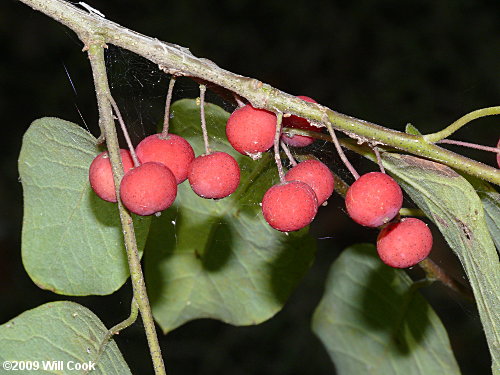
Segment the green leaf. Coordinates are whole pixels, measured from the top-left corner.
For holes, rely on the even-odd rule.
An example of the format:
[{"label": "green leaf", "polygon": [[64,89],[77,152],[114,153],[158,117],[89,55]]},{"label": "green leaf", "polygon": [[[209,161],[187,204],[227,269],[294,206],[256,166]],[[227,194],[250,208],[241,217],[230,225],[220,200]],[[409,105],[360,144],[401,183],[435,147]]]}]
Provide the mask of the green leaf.
[{"label": "green leaf", "polygon": [[[88,181],[88,169],[93,159],[100,151],[93,136],[77,125],[55,118],[45,118],[34,121],[25,134],[19,159],[19,170],[24,193],[24,214],[22,234],[22,256],[25,269],[36,284],[43,289],[48,289],[56,293],[69,295],[110,294],[122,286],[129,274],[121,227],[116,204],[103,201],[94,194]],[[135,217],[135,222],[139,248],[143,248],[151,219]]]},{"label": "green leaf", "polygon": [[[88,309],[78,304],[66,301],[48,303],[23,313],[10,321],[0,326],[0,363],[7,361],[30,361],[33,366],[39,365],[31,371],[11,371],[14,373],[31,374],[35,375],[48,374],[87,373],[83,371],[70,371],[77,364],[95,364],[95,371],[89,371],[93,374],[112,375],[126,375],[131,373],[115,342],[111,340],[103,345],[107,329],[95,314]],[[54,361],[62,361],[63,371],[48,370],[45,366]]]},{"label": "green leaf", "polygon": [[383,164],[395,177],[411,198],[438,227],[448,243],[461,262],[467,275],[475,296],[478,309],[485,332],[493,362],[493,373],[500,373],[500,310],[500,265],[497,253],[486,223],[482,202],[469,182],[450,168],[437,163],[407,155],[383,153]]},{"label": "green leaf", "polygon": [[405,131],[407,134],[416,135],[421,135],[421,133],[415,126],[410,123],[407,123],[406,126]]},{"label": "green leaf", "polygon": [[[175,205],[153,221],[146,248],[146,279],[151,298],[154,317],[166,333],[190,320],[200,318],[212,318],[236,325],[256,324],[268,319],[281,309],[285,301],[312,262],[316,245],[305,229],[288,235],[273,229],[264,221],[259,204],[265,191],[279,180],[272,155],[266,152],[260,160],[255,161],[234,151],[225,140],[225,124],[229,115],[216,105],[207,104],[205,109],[211,149],[228,152],[238,159],[242,174],[240,186],[234,194],[218,201],[202,199],[193,193],[187,182],[181,184]],[[180,100],[172,106],[172,131],[187,138],[198,155],[204,152],[202,137],[200,131],[200,111],[194,100]]]},{"label": "green leaf", "polygon": [[465,176],[465,177],[475,189],[482,203],[485,214],[486,222],[492,238],[495,243],[498,252],[500,253],[500,194],[488,183],[471,176]]},{"label": "green leaf", "polygon": [[391,268],[383,264],[376,255],[375,246],[368,244],[361,244],[346,249],[331,267],[327,280],[325,293],[313,316],[312,329],[326,347],[339,375],[364,374],[379,375],[411,375],[444,374],[451,375],[460,373],[451,349],[447,334],[440,320],[427,302],[412,285],[412,281],[403,271]]}]

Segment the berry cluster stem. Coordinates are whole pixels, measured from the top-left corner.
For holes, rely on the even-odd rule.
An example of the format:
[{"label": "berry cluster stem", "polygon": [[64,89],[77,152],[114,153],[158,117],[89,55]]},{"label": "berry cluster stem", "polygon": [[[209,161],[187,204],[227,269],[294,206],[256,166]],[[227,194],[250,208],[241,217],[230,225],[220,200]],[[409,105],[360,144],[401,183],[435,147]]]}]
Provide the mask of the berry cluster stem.
[{"label": "berry cluster stem", "polygon": [[176,80],[177,77],[174,75],[172,75],[170,80],[166,98],[165,105],[164,121],[162,133],[161,137],[165,140],[168,136],[169,129],[170,109],[172,99],[173,91],[173,90]]},{"label": "berry cluster stem", "polygon": [[140,163],[133,146],[126,126],[118,106],[116,102],[113,97],[109,93],[108,98],[108,99],[116,115],[126,141],[128,147],[135,167],[139,167]]},{"label": "berry cluster stem", "polygon": [[381,172],[384,173],[385,173],[385,169],[383,165],[379,150],[378,149],[376,146],[373,146],[372,148],[376,157],[377,161],[378,164]]},{"label": "berry cluster stem", "polygon": [[205,154],[208,155],[211,153],[209,145],[208,133],[207,131],[205,113],[205,99],[206,87],[205,85],[201,85],[199,86],[200,92],[200,108],[201,124],[204,142],[205,148]]},{"label": "berry cluster stem", "polygon": [[330,135],[336,149],[342,161],[346,166],[356,180],[360,177],[359,173],[358,173],[349,161],[344,153],[336,135],[335,131],[329,122],[328,124],[327,122],[327,129]]},{"label": "berry cluster stem", "polygon": [[[116,194],[119,198],[119,185],[124,173],[119,151],[119,146],[113,116],[112,105],[110,99],[111,95],[108,82],[104,54],[104,41],[96,35],[92,35],[86,40],[86,44],[93,75],[99,111],[99,123],[104,132],[113,172]],[[125,209],[120,200],[118,200],[118,207],[124,238],[134,295],[134,299],[138,305],[144,325],[154,367],[155,375],[165,375],[166,373],[157,336],[140,261],[132,218],[129,212]]]},{"label": "berry cluster stem", "polygon": [[278,112],[276,118],[277,116],[276,127],[276,131],[274,141],[274,155],[278,171],[279,176],[281,183],[285,183],[285,177],[282,164],[281,161],[279,149],[281,133],[281,129],[283,114],[282,112]]},{"label": "berry cluster stem", "polygon": [[292,166],[296,166],[297,164],[297,163],[287,145],[282,141],[281,142],[281,146],[288,158]]}]

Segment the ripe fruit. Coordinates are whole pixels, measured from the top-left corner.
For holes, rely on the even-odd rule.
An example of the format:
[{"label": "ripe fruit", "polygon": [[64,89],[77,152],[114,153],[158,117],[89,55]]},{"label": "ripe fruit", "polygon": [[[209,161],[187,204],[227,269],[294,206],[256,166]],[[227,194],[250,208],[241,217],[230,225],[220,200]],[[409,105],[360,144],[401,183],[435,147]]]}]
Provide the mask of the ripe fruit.
[{"label": "ripe fruit", "polygon": [[299,181],[291,181],[272,186],[265,194],[262,201],[262,210],[264,218],[273,228],[283,232],[296,231],[310,224],[314,218],[317,212],[318,203],[315,193],[309,185]]},{"label": "ripe fruit", "polygon": [[271,112],[260,109],[256,109],[250,105],[246,105],[235,110],[230,116],[227,122],[226,129],[227,138],[234,149],[243,154],[251,157],[255,159],[260,157],[261,153],[266,151],[273,145],[276,129],[276,125],[277,117]]},{"label": "ripe fruit", "polygon": [[421,220],[414,218],[406,218],[397,223],[391,223],[381,230],[377,239],[377,251],[382,261],[389,266],[397,268],[405,268],[410,267],[418,263],[427,257],[431,250],[433,241],[432,234],[427,225]]},{"label": "ripe fruit", "polygon": [[364,226],[373,227],[377,227],[388,222],[393,219],[402,207],[403,196],[401,189],[395,180],[383,173],[379,172],[372,172],[364,175],[354,182],[348,190],[345,201],[346,206],[349,216],[355,221]]},{"label": "ripe fruit", "polygon": [[[310,124],[309,121],[304,118],[299,117],[295,115],[288,117],[284,117],[282,123],[283,127],[293,128],[314,131],[321,132],[321,129],[317,127]],[[314,142],[314,138],[308,136],[298,135],[292,135],[282,134],[281,139],[287,144],[296,147],[304,147],[309,145]],[[296,96],[305,101],[313,103],[318,103],[313,99],[306,96]]]},{"label": "ripe fruit", "polygon": [[183,138],[174,134],[169,134],[166,139],[162,139],[160,134],[154,134],[143,139],[138,145],[136,149],[137,156],[142,163],[150,162],[152,161],[161,163],[168,167],[174,175],[178,184],[182,183],[187,177],[189,166],[195,157],[194,152],[190,144]]},{"label": "ripe fruit", "polygon": [[304,182],[312,188],[316,195],[318,203],[318,206],[324,203],[331,195],[334,189],[334,178],[332,173],[326,165],[317,160],[307,160],[298,164],[289,170],[285,177],[288,182],[294,180]]},{"label": "ripe fruit", "polygon": [[[110,159],[107,151],[105,151],[96,156],[89,167],[89,181],[92,188],[97,195],[102,199],[109,202],[117,202]],[[134,166],[132,158],[128,150],[120,149],[120,154],[124,170],[125,174]]]},{"label": "ripe fruit", "polygon": [[177,191],[177,185],[175,177],[168,167],[158,162],[148,162],[130,170],[125,174],[121,182],[120,189],[121,202],[132,212],[142,216],[150,215],[162,211],[171,206],[176,197]]},{"label": "ripe fruit", "polygon": [[233,193],[238,187],[240,179],[240,170],[237,161],[230,155],[224,152],[216,152],[206,155],[198,156],[191,164],[188,175],[189,182],[194,192],[198,195],[204,198],[214,199],[218,199],[226,197]]}]

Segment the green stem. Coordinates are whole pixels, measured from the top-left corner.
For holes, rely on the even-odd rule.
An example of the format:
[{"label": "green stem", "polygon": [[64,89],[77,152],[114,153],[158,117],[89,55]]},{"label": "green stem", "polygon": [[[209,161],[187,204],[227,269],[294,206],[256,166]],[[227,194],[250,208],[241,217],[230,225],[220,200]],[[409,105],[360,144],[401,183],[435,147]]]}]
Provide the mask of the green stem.
[{"label": "green stem", "polygon": [[423,136],[424,140],[430,143],[434,143],[439,141],[448,137],[456,131],[468,123],[476,119],[487,116],[496,115],[500,114],[500,106],[495,106],[493,107],[489,107],[473,111],[463,116],[441,131],[429,134]]},{"label": "green stem", "polygon": [[421,210],[416,208],[401,208],[398,215],[405,216],[422,217],[426,217],[425,213]]},{"label": "green stem", "polygon": [[123,329],[127,328],[133,324],[137,319],[139,312],[138,306],[134,298],[132,298],[131,309],[130,314],[128,318],[112,327],[106,334],[102,341],[100,348],[98,352],[98,359],[102,354],[106,346],[113,336],[120,333]]},{"label": "green stem", "polygon": [[466,288],[460,284],[456,281],[450,276],[440,267],[429,258],[427,258],[418,263],[418,264],[425,273],[428,280],[433,282],[435,281],[439,281],[449,288],[461,295],[470,302],[474,302],[474,298],[471,292]]},{"label": "green stem", "polygon": [[[119,151],[119,145],[112,112],[112,107],[109,99],[111,95],[108,83],[104,54],[104,40],[97,35],[86,40],[88,48],[88,54],[92,69],[99,111],[99,123],[104,132],[111,163],[117,197],[119,197],[119,185],[124,173]],[[156,375],[165,375],[166,373],[157,336],[156,331],[143,276],[132,218],[119,199],[118,208],[121,221],[134,295],[135,300],[139,308],[144,325]]]},{"label": "green stem", "polygon": [[[408,134],[385,128],[381,126],[336,112],[317,103],[309,103],[254,79],[235,74],[221,68],[208,59],[198,58],[191,54],[188,49],[140,34],[117,24],[95,14],[86,12],[63,0],[19,0],[33,8],[46,14],[75,31],[83,41],[86,35],[101,35],[104,41],[129,50],[152,61],[168,74],[182,75],[204,80],[227,89],[249,101],[254,107],[266,109],[275,112],[291,113],[326,127],[328,124],[361,142],[368,142],[374,145],[381,144],[436,161],[493,183],[500,185],[500,170],[459,155],[430,143],[436,137],[432,135],[423,136]],[[464,116],[465,120],[458,120],[449,131],[461,126],[472,119],[495,113],[499,107],[492,107]]]}]

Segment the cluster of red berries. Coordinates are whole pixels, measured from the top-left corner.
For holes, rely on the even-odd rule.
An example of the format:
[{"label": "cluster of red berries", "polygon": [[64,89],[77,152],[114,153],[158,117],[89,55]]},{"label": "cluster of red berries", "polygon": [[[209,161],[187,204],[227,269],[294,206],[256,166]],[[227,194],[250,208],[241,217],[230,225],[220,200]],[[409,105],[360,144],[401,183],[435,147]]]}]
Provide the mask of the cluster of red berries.
[{"label": "cluster of red berries", "polygon": [[[283,232],[296,231],[310,224],[316,215],[318,207],[328,199],[334,190],[334,177],[328,167],[319,161],[315,160],[306,160],[296,165],[288,171],[282,182],[271,187],[265,194],[262,200],[262,210],[265,220],[274,228]],[[255,159],[274,145],[276,135],[277,117],[274,113],[264,110],[255,108],[250,105],[246,105],[239,108],[232,113],[227,122],[226,131],[227,139],[237,152]],[[292,115],[283,119],[283,126],[288,127],[320,131],[320,129],[309,124],[306,119]],[[282,133],[281,140],[290,145],[297,147],[303,147],[311,144],[314,138],[300,135],[289,136]],[[312,98],[301,96],[300,98],[309,102],[315,102]]]},{"label": "cluster of red berries", "polygon": [[[224,152],[214,152],[195,157],[193,149],[184,138],[173,134],[156,134],[145,138],[137,147],[137,159],[135,164],[128,150],[120,150],[125,174],[120,185],[120,199],[131,212],[141,215],[151,215],[162,211],[171,206],[177,195],[177,185],[188,179],[193,191],[202,198],[217,199],[227,197],[237,189],[240,179],[240,170],[235,158]],[[409,218],[391,222],[398,214],[403,202],[403,195],[398,183],[385,173],[373,172],[359,177],[348,190],[345,201],[348,214],[355,222],[368,227],[383,227],[377,239],[377,251],[383,262],[393,267],[402,268],[413,266],[428,256],[432,246],[432,235],[426,224],[419,219]],[[334,188],[334,177],[329,168],[318,160],[307,160],[294,165],[286,174],[281,175],[281,182],[269,188],[263,197],[261,205],[264,218],[271,227],[283,232],[296,231],[308,225],[313,221],[318,209],[332,195]],[[255,108],[248,104],[238,108],[229,117],[226,127],[227,139],[236,151],[255,159],[275,145],[277,134],[277,116],[271,112]],[[89,177],[91,186],[98,196],[107,201],[117,202],[109,157],[106,151],[96,157],[90,166]],[[284,127],[321,131],[305,119],[293,115],[282,119]],[[309,146],[315,140],[309,136],[280,134],[281,141],[295,147]],[[316,103],[312,98],[300,96],[305,101]]]},{"label": "cluster of red berries", "polygon": [[415,218],[404,218],[399,221],[390,223],[398,214],[403,202],[402,190],[395,180],[386,174],[379,172],[371,172],[362,176],[354,182],[348,190],[345,201],[348,214],[358,224],[369,227],[382,227],[377,239],[377,251],[382,261],[391,267],[400,268],[405,268],[413,266],[427,257],[431,251],[433,240],[431,232],[424,222]]},{"label": "cluster of red berries", "polygon": [[[130,211],[139,215],[150,215],[163,211],[172,205],[177,195],[177,185],[188,179],[193,191],[198,195],[204,198],[217,199],[225,197],[233,193],[239,185],[240,177],[240,169],[235,159],[229,154],[222,152],[216,152],[196,157],[190,144],[183,138],[174,134],[170,134],[164,137],[160,133],[147,137],[139,143],[136,149],[137,157],[140,164],[135,166],[129,150],[120,150],[125,174],[120,184],[120,198],[122,202]],[[107,152],[103,152],[96,157],[89,168],[89,179],[92,188],[100,198],[110,202],[117,202],[109,157]]]}]

